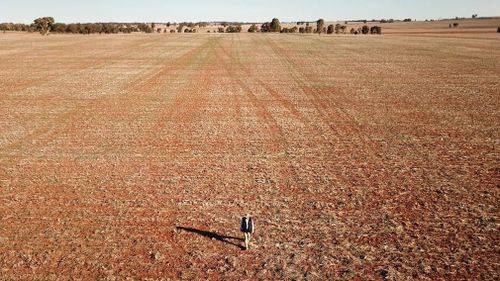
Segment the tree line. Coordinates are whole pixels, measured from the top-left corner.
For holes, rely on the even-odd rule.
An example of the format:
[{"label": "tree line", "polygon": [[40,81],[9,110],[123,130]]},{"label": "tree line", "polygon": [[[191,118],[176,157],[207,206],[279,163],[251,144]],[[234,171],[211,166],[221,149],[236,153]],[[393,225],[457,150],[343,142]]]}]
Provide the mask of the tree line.
[{"label": "tree line", "polygon": [[[160,32],[167,32],[167,29],[157,27],[155,23],[150,24],[144,23],[74,23],[68,24],[55,22],[54,18],[50,17],[36,18],[31,25],[22,24],[4,23],[0,24],[0,31],[16,31],[39,32],[44,36],[50,33],[91,34],[111,34],[141,32],[147,33]],[[247,31],[252,33],[257,32],[269,33],[267,32],[282,33],[316,33],[321,35],[322,33],[331,34],[346,34],[347,26],[339,24],[326,26],[324,19],[319,19],[314,27],[308,22],[297,22],[301,26],[287,27],[282,27],[281,22],[276,17],[270,21],[259,25],[253,23]],[[169,28],[175,25],[175,29],[170,29],[169,33],[194,33],[198,31],[197,28],[202,28],[211,25],[206,22],[193,23],[191,22],[183,22],[178,24],[169,22],[164,25]],[[222,22],[220,27],[213,32],[226,33],[237,33],[242,32],[242,24]],[[382,34],[382,28],[378,26],[370,27],[366,25],[357,29],[351,28],[350,34]]]},{"label": "tree line", "polygon": [[[316,23],[315,29],[309,22],[298,22],[297,25],[306,25],[299,27],[295,26],[290,28],[282,27],[280,21],[275,17],[271,22],[267,22],[261,25],[260,30],[257,25],[253,24],[248,30],[248,32],[268,32],[291,33],[316,33],[321,35],[322,33],[331,34],[346,34],[347,26],[339,24],[325,26],[325,22],[323,19],[319,19]],[[362,27],[357,29],[353,28],[350,31],[351,34],[382,34],[382,27],[378,26],[369,27],[365,25]]]},{"label": "tree line", "polygon": [[153,25],[142,23],[73,23],[69,24],[61,23],[56,23],[52,17],[44,17],[42,18],[35,19],[33,23],[29,25],[25,24],[4,23],[0,23],[0,31],[14,31],[35,32],[39,32],[43,35],[46,35],[50,33],[60,33],[83,34],[103,33],[110,34],[140,32],[151,33],[153,32]]}]

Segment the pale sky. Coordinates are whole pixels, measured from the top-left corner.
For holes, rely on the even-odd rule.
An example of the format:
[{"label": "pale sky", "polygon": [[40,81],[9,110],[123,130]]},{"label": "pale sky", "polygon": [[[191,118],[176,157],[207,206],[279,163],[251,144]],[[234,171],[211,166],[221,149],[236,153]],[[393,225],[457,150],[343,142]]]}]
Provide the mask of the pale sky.
[{"label": "pale sky", "polygon": [[473,13],[482,16],[500,16],[500,0],[494,0],[321,0],[211,0],[80,0],[0,0],[0,22],[9,22],[30,23],[36,18],[44,16],[53,16],[57,22],[141,22],[222,21],[259,22],[270,21],[274,16],[284,21],[316,20],[321,17],[327,20],[343,20],[392,18],[397,19],[411,18],[420,20],[459,17],[470,17]]}]

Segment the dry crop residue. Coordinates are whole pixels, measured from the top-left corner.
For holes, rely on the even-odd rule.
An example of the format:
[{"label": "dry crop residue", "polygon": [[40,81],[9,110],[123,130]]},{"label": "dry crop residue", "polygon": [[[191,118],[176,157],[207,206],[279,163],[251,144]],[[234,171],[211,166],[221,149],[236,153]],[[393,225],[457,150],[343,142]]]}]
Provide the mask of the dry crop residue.
[{"label": "dry crop residue", "polygon": [[[312,280],[495,279],[498,275],[498,211],[500,175],[499,130],[500,39],[489,35],[438,37],[401,35],[381,36],[312,36],[259,34],[187,35],[48,36],[4,34],[0,52],[0,280],[117,279],[305,279]],[[249,211],[256,221],[256,232],[250,251],[243,251],[238,219]]]}]

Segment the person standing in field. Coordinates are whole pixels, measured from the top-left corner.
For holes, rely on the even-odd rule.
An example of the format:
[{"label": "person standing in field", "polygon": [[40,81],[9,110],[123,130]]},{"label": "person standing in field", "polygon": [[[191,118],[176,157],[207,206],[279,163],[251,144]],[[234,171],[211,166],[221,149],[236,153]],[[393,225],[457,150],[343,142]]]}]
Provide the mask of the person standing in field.
[{"label": "person standing in field", "polygon": [[255,229],[255,227],[252,219],[249,214],[246,214],[246,216],[242,218],[240,226],[240,231],[244,233],[245,245],[245,249],[249,249],[250,240],[251,238],[251,234],[254,233]]}]

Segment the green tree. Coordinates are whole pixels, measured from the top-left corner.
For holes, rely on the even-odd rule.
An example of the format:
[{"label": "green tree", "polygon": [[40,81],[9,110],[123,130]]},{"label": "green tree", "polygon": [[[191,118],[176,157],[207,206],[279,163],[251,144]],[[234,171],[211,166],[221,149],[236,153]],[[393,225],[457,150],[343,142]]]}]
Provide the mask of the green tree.
[{"label": "green tree", "polygon": [[259,31],[258,27],[254,24],[252,24],[248,30],[248,32],[254,33],[252,32],[257,32]]},{"label": "green tree", "polygon": [[34,20],[34,26],[36,30],[40,32],[40,34],[44,35],[48,35],[54,23],[55,23],[54,18],[50,17],[42,17],[44,18],[39,18]]},{"label": "green tree", "polygon": [[270,32],[280,32],[281,30],[281,25],[279,19],[275,18],[274,18],[271,23],[270,26]]},{"label": "green tree", "polygon": [[268,22],[264,23],[261,26],[261,32],[269,32],[271,31],[270,27],[270,23]]},{"label": "green tree", "polygon": [[340,33],[341,25],[337,23],[335,26],[335,33],[338,34]]},{"label": "green tree", "polygon": [[327,30],[327,34],[333,34],[334,32],[334,25],[332,24],[330,25],[329,25]]},{"label": "green tree", "polygon": [[365,24],[362,28],[362,34],[368,34],[370,32],[370,28],[366,25]]},{"label": "green tree", "polygon": [[184,25],[182,24],[180,24],[177,28],[177,32],[179,33],[183,33],[184,29]]},{"label": "green tree", "polygon": [[320,34],[323,32],[325,25],[325,23],[323,19],[319,19],[317,22],[317,33]]}]

